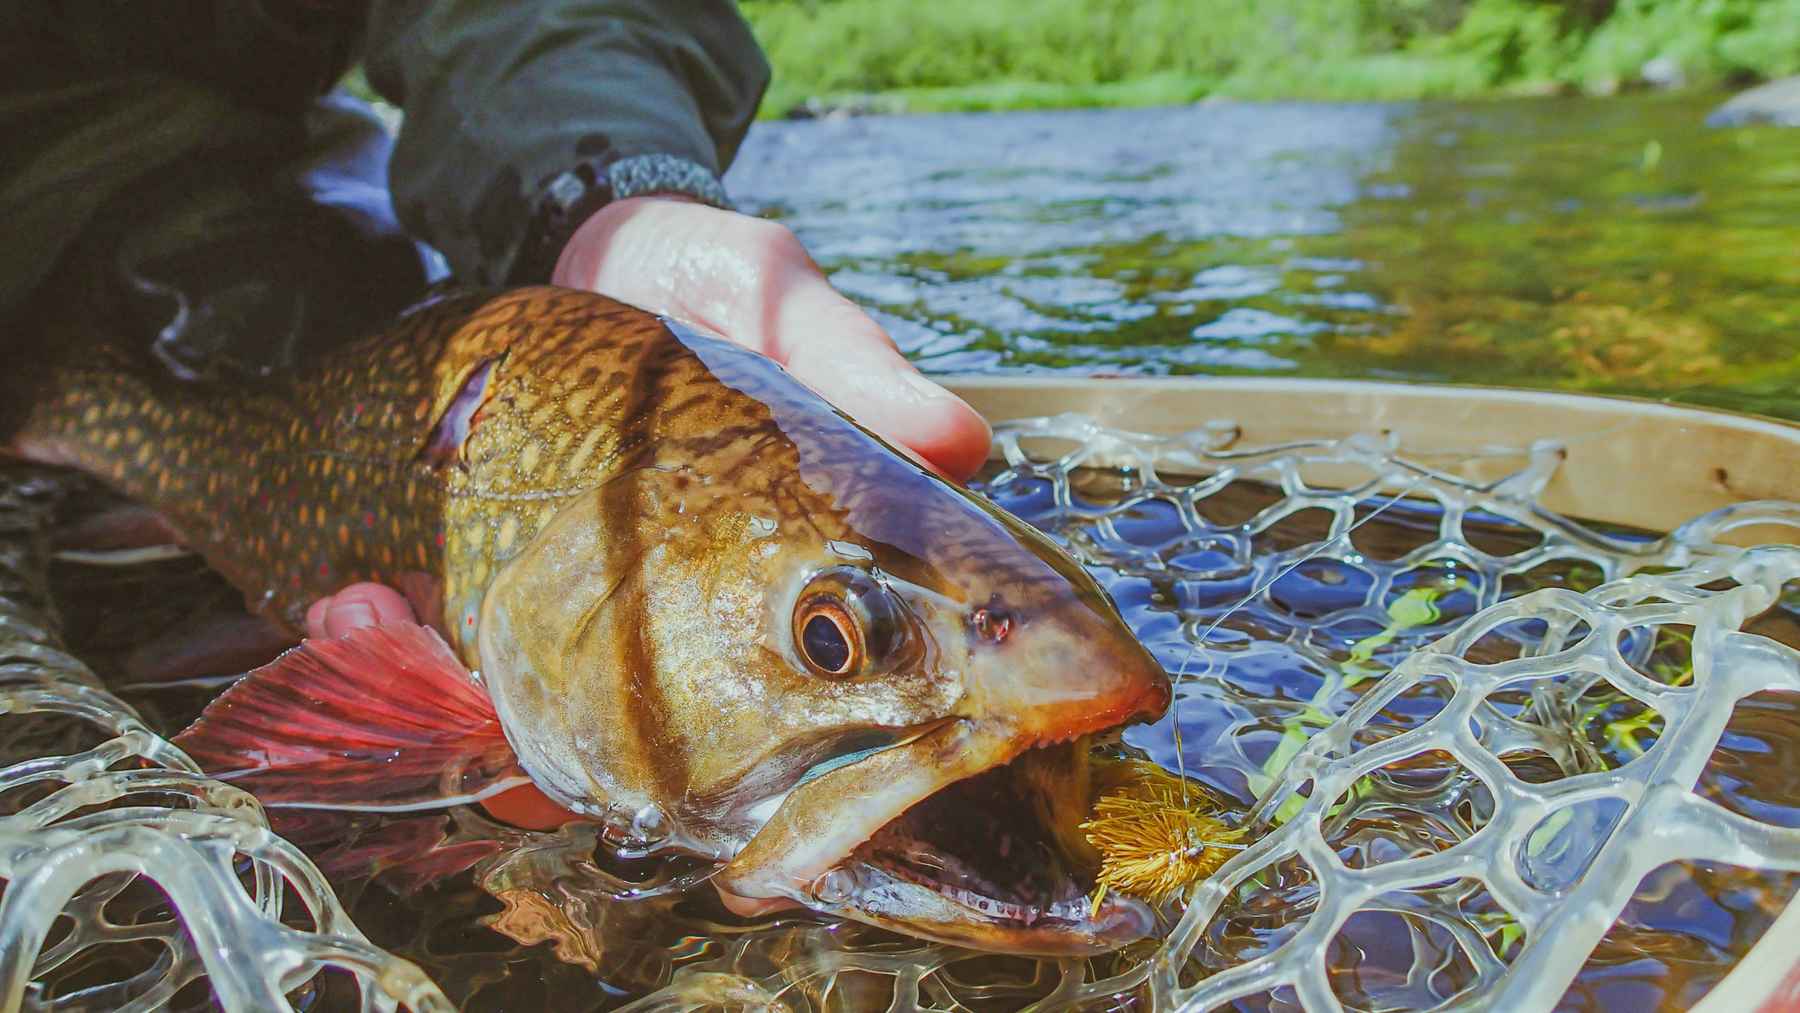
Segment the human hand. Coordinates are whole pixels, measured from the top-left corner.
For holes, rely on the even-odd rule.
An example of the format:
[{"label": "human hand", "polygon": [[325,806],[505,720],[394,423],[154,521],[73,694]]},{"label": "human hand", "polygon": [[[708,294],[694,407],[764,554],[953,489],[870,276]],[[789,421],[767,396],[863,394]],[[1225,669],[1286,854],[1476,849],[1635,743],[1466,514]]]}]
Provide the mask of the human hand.
[{"label": "human hand", "polygon": [[589,290],[700,326],[769,357],[857,421],[952,479],[965,480],[986,460],[992,435],[985,421],[962,400],[919,373],[899,352],[877,322],[833,288],[790,230],[778,223],[726,211],[676,196],[647,196],[613,201],[589,218],[567,243],[551,278],[554,284]]},{"label": "human hand", "polygon": [[310,606],[305,616],[306,636],[310,639],[340,637],[358,628],[401,622],[414,623],[418,621],[412,605],[400,591],[386,585],[368,582],[361,582],[348,586],[334,594],[320,599]]}]

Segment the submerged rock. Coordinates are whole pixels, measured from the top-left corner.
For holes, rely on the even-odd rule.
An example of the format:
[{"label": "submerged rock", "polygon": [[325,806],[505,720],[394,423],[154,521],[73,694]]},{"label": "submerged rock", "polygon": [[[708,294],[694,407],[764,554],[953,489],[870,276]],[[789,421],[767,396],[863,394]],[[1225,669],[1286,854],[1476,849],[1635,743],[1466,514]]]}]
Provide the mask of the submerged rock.
[{"label": "submerged rock", "polygon": [[848,94],[829,96],[813,96],[789,108],[784,114],[785,119],[796,120],[819,119],[835,120],[860,116],[900,114],[907,111],[906,102],[898,96],[877,94]]},{"label": "submerged rock", "polygon": [[1670,90],[1684,87],[1688,83],[1685,69],[1678,60],[1667,56],[1661,56],[1652,59],[1643,64],[1639,71],[1639,77],[1647,86],[1661,90]]},{"label": "submerged rock", "polygon": [[1715,109],[1706,119],[1706,125],[1714,127],[1728,127],[1764,124],[1795,127],[1800,125],[1800,76],[1793,76],[1766,83],[1738,94]]}]

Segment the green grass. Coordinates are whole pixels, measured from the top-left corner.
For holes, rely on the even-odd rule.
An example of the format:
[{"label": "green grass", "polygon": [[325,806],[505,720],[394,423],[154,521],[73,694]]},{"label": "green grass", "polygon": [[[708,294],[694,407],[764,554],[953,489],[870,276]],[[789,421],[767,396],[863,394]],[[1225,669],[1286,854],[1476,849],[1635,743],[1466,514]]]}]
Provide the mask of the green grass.
[{"label": "green grass", "polygon": [[763,114],[779,116],[812,97],[832,103],[870,94],[915,111],[1169,104],[1214,96],[1241,98],[1384,99],[1490,96],[1558,92],[1607,93],[1639,83],[1644,65],[1654,59],[1677,68],[1688,86],[1713,87],[1800,72],[1800,0],[1078,0],[741,0],[776,71]]}]

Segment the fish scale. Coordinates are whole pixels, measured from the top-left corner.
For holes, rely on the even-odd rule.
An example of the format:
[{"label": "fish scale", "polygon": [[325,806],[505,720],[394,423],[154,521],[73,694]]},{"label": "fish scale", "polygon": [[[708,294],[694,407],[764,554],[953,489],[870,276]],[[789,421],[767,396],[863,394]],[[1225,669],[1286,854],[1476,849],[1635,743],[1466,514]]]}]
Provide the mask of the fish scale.
[{"label": "fish scale", "polygon": [[[418,809],[480,799],[550,825],[575,813],[606,819],[667,847],[727,863],[712,880],[733,910],[750,914],[795,901],[938,938],[1055,953],[1091,952],[1144,934],[1151,917],[1137,902],[1056,905],[1085,894],[1071,867],[971,894],[969,884],[920,878],[857,848],[922,800],[1034,750],[1081,751],[1082,736],[1163,710],[1169,683],[1090,575],[1035,529],[941,478],[850,420],[764,355],[588,292],[539,288],[444,297],[410,312],[390,330],[290,374],[238,385],[177,383],[148,361],[73,338],[60,346],[50,368],[8,378],[28,390],[0,407],[25,410],[11,452],[89,470],[155,510],[262,612],[298,630],[310,603],[355,581],[377,580],[405,589],[426,625],[391,622],[305,643],[236,683],[178,741],[193,756],[276,806]],[[1044,846],[1067,835],[1030,824],[1016,828]]]},{"label": "fish scale", "polygon": [[[123,368],[117,355],[55,369],[55,396],[39,400],[15,439],[30,455],[86,469],[161,512],[180,536],[245,593],[252,608],[298,631],[309,603],[358,580],[441,583],[447,630],[463,655],[477,628],[480,597],[491,577],[563,505],[627,464],[634,449],[660,447],[663,456],[726,451],[716,433],[743,433],[769,421],[748,398],[732,397],[678,341],[654,339],[663,326],[652,314],[582,294],[549,288],[445,298],[410,313],[396,329],[327,358],[316,370],[240,389],[182,384]],[[494,363],[475,427],[453,463],[433,462],[425,452],[434,427],[480,365]]]},{"label": "fish scale", "polygon": [[435,535],[444,495],[443,481],[416,460],[431,418],[430,380],[448,331],[444,313],[416,316],[407,335],[368,360],[328,363],[312,375],[231,388],[221,384],[184,384],[139,369],[123,354],[102,348],[53,367],[46,382],[56,393],[36,399],[14,441],[27,456],[81,468],[105,479],[119,491],[157,509],[185,542],[243,591],[252,609],[299,630],[308,603],[355,580],[399,579],[405,573],[433,573],[441,563]]}]

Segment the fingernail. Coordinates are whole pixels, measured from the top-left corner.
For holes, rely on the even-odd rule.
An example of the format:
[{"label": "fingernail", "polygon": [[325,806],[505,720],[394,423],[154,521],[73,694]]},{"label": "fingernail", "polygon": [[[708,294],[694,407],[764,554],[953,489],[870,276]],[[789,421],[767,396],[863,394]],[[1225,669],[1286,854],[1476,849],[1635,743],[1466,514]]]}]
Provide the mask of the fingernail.
[{"label": "fingernail", "polygon": [[376,616],[372,606],[363,602],[350,602],[335,607],[328,613],[327,624],[332,635],[339,636],[357,629],[376,625]]}]

